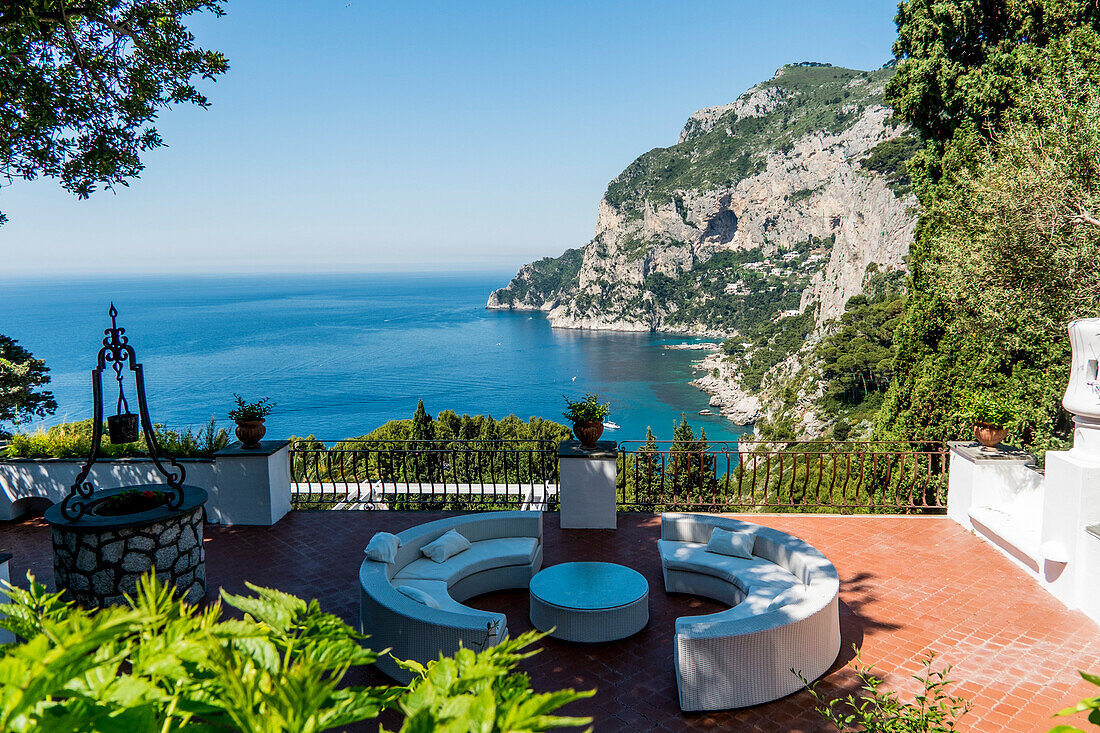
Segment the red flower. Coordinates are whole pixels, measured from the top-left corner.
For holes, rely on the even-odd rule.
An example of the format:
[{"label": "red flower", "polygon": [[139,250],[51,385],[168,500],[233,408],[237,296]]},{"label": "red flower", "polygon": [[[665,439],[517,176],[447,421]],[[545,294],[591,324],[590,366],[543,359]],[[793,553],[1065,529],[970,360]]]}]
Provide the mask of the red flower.
[{"label": "red flower", "polygon": [[142,496],[145,498],[150,498],[148,499],[154,498],[155,495],[153,491],[149,490],[147,490],[143,492]]}]

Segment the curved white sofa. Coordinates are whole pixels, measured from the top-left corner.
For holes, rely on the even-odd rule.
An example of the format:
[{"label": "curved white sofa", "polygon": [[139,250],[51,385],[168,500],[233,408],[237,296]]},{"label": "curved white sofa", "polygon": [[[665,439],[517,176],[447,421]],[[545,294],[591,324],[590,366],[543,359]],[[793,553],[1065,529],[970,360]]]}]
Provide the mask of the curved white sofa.
[{"label": "curved white sofa", "polygon": [[[803,685],[792,669],[811,681],[823,675],[837,658],[841,644],[838,609],[839,580],[835,567],[823,554],[800,539],[774,529],[731,518],[709,515],[663,513],[661,538],[658,542],[666,592],[698,595],[714,599],[733,607],[717,613],[676,619],[674,660],[681,708],[687,712],[745,707],[774,700],[799,690]],[[715,527],[756,533],[751,559],[737,558],[704,550]]]},{"label": "curved white sofa", "polygon": [[[424,663],[443,655],[453,655],[462,646],[476,650],[495,645],[507,636],[507,618],[502,614],[473,609],[462,604],[468,598],[496,590],[528,587],[531,578],[541,567],[543,552],[542,514],[536,511],[503,511],[458,516],[422,524],[397,534],[401,544],[392,564],[364,559],[359,574],[361,596],[360,631],[370,636],[369,645],[378,650],[389,648],[392,655],[379,656],[377,667],[402,684],[410,682],[412,675],[398,666],[393,658],[415,660]],[[453,528],[471,542],[471,547],[440,564],[424,557],[419,549]],[[441,607],[436,609],[410,598],[396,590],[400,584],[426,591]]]}]

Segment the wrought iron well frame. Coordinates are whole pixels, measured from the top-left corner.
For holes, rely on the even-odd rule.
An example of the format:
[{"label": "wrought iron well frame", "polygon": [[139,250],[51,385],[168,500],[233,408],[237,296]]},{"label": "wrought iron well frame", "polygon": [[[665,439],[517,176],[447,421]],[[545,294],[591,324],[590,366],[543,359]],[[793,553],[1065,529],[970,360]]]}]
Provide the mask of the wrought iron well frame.
[{"label": "wrought iron well frame", "polygon": [[104,330],[103,346],[98,353],[96,366],[92,371],[92,382],[94,406],[92,442],[90,455],[71,487],[61,506],[61,514],[70,521],[77,521],[89,510],[94,492],[94,486],[88,477],[100,454],[100,446],[103,430],[103,395],[102,376],[109,363],[114,371],[121,390],[123,368],[126,364],[133,373],[142,433],[145,437],[149,456],[159,473],[164,476],[170,493],[166,506],[171,509],[179,508],[184,501],[183,485],[186,470],[171,456],[164,459],[171,467],[166,468],[160,455],[161,450],[149,414],[145,391],[143,365],[137,362],[134,349],[129,344],[124,329],[117,325],[117,310],[112,302],[108,313],[111,318],[111,328]]}]

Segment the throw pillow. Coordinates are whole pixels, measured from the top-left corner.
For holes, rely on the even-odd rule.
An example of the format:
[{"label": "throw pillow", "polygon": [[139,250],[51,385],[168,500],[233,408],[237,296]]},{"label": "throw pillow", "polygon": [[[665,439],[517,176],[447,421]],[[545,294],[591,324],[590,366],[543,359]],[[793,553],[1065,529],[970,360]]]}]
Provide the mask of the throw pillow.
[{"label": "throw pillow", "polygon": [[749,559],[753,557],[752,552],[755,542],[755,533],[751,531],[732,531],[719,528],[714,528],[706,547],[706,551],[734,557],[740,557]]},{"label": "throw pillow", "polygon": [[400,540],[396,535],[385,532],[378,532],[371,539],[365,549],[365,553],[369,560],[380,562],[391,563],[395,560],[397,551],[400,545]]},{"label": "throw pillow", "polygon": [[421,554],[437,563],[444,563],[450,558],[470,548],[472,544],[462,535],[452,528],[434,541],[424,545],[421,549]]},{"label": "throw pillow", "polygon": [[419,588],[406,585],[400,585],[396,587],[399,592],[412,600],[434,609],[439,609],[440,606],[436,599],[427,592]]}]

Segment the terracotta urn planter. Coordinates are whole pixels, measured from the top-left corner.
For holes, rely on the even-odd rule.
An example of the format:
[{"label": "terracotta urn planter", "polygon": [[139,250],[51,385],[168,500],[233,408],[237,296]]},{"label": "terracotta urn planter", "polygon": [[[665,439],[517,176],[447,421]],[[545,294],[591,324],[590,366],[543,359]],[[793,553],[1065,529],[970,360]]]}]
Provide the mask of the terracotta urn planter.
[{"label": "terracotta urn planter", "polygon": [[258,419],[244,420],[236,421],[237,426],[235,432],[236,436],[241,442],[244,448],[253,449],[260,447],[260,441],[264,436],[266,432],[265,421],[262,417]]},{"label": "terracotta urn planter", "polygon": [[1006,428],[983,423],[975,423],[972,428],[975,439],[984,446],[988,448],[994,447],[1001,442],[1008,432]]},{"label": "terracotta urn planter", "polygon": [[604,431],[604,427],[602,421],[589,421],[587,422],[574,422],[573,427],[573,431],[583,448],[592,449],[596,447],[596,443]]}]

